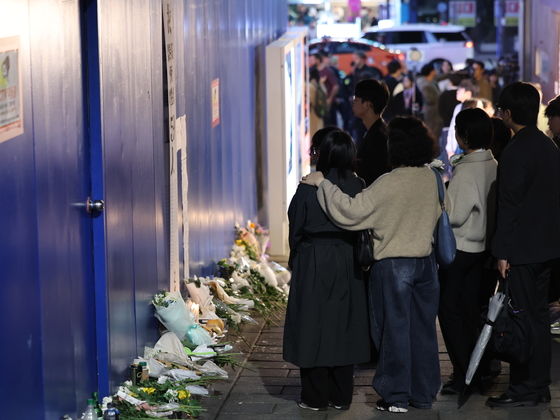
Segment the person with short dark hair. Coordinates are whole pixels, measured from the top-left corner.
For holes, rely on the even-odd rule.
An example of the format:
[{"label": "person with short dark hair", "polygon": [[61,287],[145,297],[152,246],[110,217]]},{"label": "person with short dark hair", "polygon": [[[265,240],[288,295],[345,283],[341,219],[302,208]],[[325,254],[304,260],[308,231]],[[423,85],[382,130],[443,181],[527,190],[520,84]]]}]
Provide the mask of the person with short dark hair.
[{"label": "person with short dark hair", "polygon": [[506,124],[515,134],[501,155],[498,173],[498,202],[497,225],[492,246],[492,253],[498,260],[498,271],[508,284],[513,308],[526,311],[531,333],[532,354],[526,363],[511,363],[509,387],[503,395],[487,399],[487,405],[494,407],[530,406],[550,401],[550,377],[551,355],[550,330],[548,308],[548,291],[550,275],[549,261],[560,257],[560,202],[559,198],[560,184],[560,152],[551,140],[536,127],[540,104],[540,96],[537,90],[528,83],[516,82],[505,87],[500,96],[498,104],[498,113]]},{"label": "person with short dark hair", "polygon": [[442,125],[438,110],[438,104],[440,92],[437,84],[435,80],[437,73],[433,65],[434,64],[427,64],[422,67],[420,74],[422,76],[418,78],[417,83],[423,98],[423,110],[422,108],[423,119],[425,123],[432,132],[435,138],[439,138]]},{"label": "person with short dark hair", "polygon": [[310,116],[309,121],[311,133],[315,133],[324,126],[323,117],[325,112],[327,112],[327,108],[325,99],[327,95],[326,88],[321,80],[319,70],[315,67],[311,67],[309,70],[309,94]]},{"label": "person with short dark hair", "polygon": [[402,79],[402,66],[399,60],[392,60],[387,66],[388,71],[388,75],[385,77],[384,81],[388,88],[391,97],[395,88]]},{"label": "person with short dark hair", "polygon": [[392,98],[390,98],[388,105],[383,115],[384,119],[390,122],[395,116],[419,116],[423,103],[422,95],[415,82],[414,76],[410,73],[403,75],[401,82],[394,88]]},{"label": "person with short dark hair", "polygon": [[382,399],[377,402],[378,409],[393,412],[407,412],[409,406],[426,409],[431,407],[440,386],[439,358],[435,322],[438,306],[439,290],[432,244],[434,228],[441,213],[435,174],[427,165],[433,158],[435,141],[424,124],[414,117],[397,117],[390,123],[388,147],[392,171],[378,178],[371,186],[352,198],[318,172],[305,176],[303,182],[318,186],[317,197],[322,208],[333,222],[344,229],[353,230],[373,229],[375,261],[369,281],[369,291],[372,338],[381,353],[372,386]]},{"label": "person with short dark hair", "polygon": [[340,88],[338,79],[336,75],[329,65],[323,54],[317,53],[312,55],[315,58],[320,76],[321,82],[324,83],[327,93],[327,103],[329,109],[324,117],[323,116],[324,125],[336,125],[336,112],[333,113],[335,104],[334,103],[335,99]]},{"label": "person with short dark hair", "polygon": [[476,60],[472,62],[473,79],[473,83],[477,86],[479,91],[478,96],[479,96],[488,100],[491,101],[493,100],[493,96],[492,87],[490,83],[485,74],[485,66],[483,62]]},{"label": "person with short dark hair", "polygon": [[511,129],[506,126],[501,118],[493,117],[492,119],[493,131],[494,133],[492,142],[490,148],[495,159],[499,162],[502,152],[512,138]]},{"label": "person with short dark hair", "polygon": [[459,84],[456,93],[456,98],[459,103],[455,107],[450,123],[445,146],[448,158],[449,158],[458,152],[458,145],[455,133],[455,119],[457,114],[465,108],[469,107],[467,101],[469,101],[478,95],[478,87],[474,85],[470,79],[462,79]]},{"label": "person with short dark hair", "polygon": [[386,85],[376,80],[370,79],[359,82],[356,86],[353,101],[352,108],[354,116],[362,121],[367,131],[363,137],[357,141],[357,166],[356,171],[358,175],[365,180],[367,186],[371,185],[378,177],[390,170],[387,158],[387,128],[381,116],[388,103],[389,93]]},{"label": "person with short dark hair", "polygon": [[[283,359],[300,367],[301,399],[298,404],[301,408],[317,411],[326,409],[329,405],[340,410],[348,409],[352,401],[353,385],[353,365],[369,361],[371,348],[368,327],[367,295],[361,269],[354,259],[354,245],[357,239],[356,233],[338,227],[330,221],[319,205],[315,188],[301,183],[288,207],[290,248],[289,267],[293,271],[284,328]],[[315,135],[315,143],[320,143],[317,165],[317,171],[351,197],[360,192],[365,184],[352,172],[356,152],[354,142],[348,134],[337,129],[324,128]]]},{"label": "person with short dark hair", "polygon": [[545,116],[548,120],[548,124],[550,132],[554,141],[556,145],[560,147],[560,95],[552,99],[548,104],[544,112]]},{"label": "person with short dark hair", "polygon": [[[480,315],[482,310],[479,298],[483,277],[484,263],[487,258],[487,227],[493,220],[497,163],[488,147],[491,143],[493,135],[492,121],[486,112],[479,108],[461,110],[456,119],[456,134],[458,142],[464,152],[462,157],[456,160],[453,177],[449,183],[447,192],[449,216],[457,246],[456,258],[449,267],[440,270],[440,296],[439,319],[442,333],[453,368],[453,372],[449,380],[442,388],[442,394],[457,394],[463,391],[465,386],[465,379],[471,355],[477,341],[480,330]],[[478,374],[474,382],[478,381]]]}]

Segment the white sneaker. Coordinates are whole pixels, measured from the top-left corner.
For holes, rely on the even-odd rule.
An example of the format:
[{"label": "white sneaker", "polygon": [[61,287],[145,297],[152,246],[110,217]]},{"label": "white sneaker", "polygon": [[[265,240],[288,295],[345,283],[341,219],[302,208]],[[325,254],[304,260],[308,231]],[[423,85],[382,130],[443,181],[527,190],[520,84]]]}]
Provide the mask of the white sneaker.
[{"label": "white sneaker", "polygon": [[408,409],[403,407],[399,407],[394,405],[392,405],[381,399],[377,401],[377,409],[381,411],[388,411],[394,413],[404,413],[408,412]]}]

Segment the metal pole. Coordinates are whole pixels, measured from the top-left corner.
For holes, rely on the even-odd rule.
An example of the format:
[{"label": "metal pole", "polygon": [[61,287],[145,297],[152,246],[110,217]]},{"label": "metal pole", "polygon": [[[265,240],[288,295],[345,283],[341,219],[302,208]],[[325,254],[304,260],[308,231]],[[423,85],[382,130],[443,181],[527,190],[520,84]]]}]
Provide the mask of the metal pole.
[{"label": "metal pole", "polygon": [[418,6],[418,1],[416,0],[410,0],[409,3],[409,22],[412,23],[416,23],[418,20],[418,16],[417,12]]},{"label": "metal pole", "polygon": [[496,49],[497,58],[503,57],[505,49],[505,32],[504,28],[505,20],[505,0],[497,0],[497,7],[495,11],[496,15],[496,37],[497,51]]}]

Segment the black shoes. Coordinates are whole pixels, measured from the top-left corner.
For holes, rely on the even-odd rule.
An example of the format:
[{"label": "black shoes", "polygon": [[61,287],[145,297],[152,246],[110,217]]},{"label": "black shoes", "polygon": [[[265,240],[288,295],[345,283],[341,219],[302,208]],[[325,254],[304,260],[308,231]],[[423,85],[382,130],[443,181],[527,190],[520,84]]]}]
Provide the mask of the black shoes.
[{"label": "black shoes", "polygon": [[323,411],[327,410],[327,407],[314,407],[310,406],[304,402],[302,401],[300,401],[296,404],[301,408],[306,410],[315,411]]},{"label": "black shoes", "polygon": [[506,408],[511,407],[532,406],[536,406],[542,399],[542,397],[537,399],[533,398],[523,397],[514,397],[507,394],[503,394],[499,397],[491,397],[486,400],[486,405],[490,407],[497,407]]},{"label": "black shoes", "polygon": [[[298,401],[297,404],[300,408],[307,410],[314,411],[323,411],[327,410],[327,407],[315,407],[309,405],[302,401]],[[333,409],[344,411],[349,409],[351,407],[348,405],[337,405],[331,402],[328,402],[328,407],[335,408]]]},{"label": "black shoes", "polygon": [[328,406],[337,410],[345,411],[349,409],[350,407],[350,405],[337,405],[329,401]]},{"label": "black shoes", "polygon": [[460,394],[463,390],[465,386],[465,385],[456,381],[453,378],[444,384],[441,390],[441,394],[444,395],[456,395]]}]

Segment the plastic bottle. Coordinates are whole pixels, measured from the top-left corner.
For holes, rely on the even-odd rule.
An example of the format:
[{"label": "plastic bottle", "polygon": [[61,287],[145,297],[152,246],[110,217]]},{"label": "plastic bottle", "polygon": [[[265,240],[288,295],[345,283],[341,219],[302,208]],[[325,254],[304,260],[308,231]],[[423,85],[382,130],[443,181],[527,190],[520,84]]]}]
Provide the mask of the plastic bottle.
[{"label": "plastic bottle", "polygon": [[103,420],[103,414],[100,403],[99,402],[98,392],[93,392],[92,394],[92,398],[94,401],[94,405],[96,412],[97,420]]},{"label": "plastic bottle", "polygon": [[88,399],[88,404],[87,408],[82,417],[82,420],[98,420],[97,416],[94,401],[93,399]]}]

